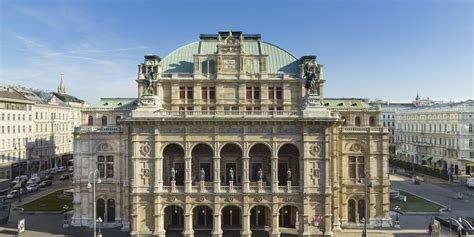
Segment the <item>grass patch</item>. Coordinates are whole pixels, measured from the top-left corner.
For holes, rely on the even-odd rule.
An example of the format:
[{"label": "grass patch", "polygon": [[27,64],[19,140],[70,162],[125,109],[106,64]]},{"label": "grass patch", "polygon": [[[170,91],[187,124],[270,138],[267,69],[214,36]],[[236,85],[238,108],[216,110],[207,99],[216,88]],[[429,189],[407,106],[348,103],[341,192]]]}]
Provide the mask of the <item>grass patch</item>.
[{"label": "grass patch", "polygon": [[59,196],[63,194],[64,190],[60,190],[55,192],[38,199],[26,204],[20,207],[24,208],[24,211],[62,211],[64,205],[68,205],[71,209],[72,205],[73,207],[72,200],[68,200],[60,199]]},{"label": "grass patch", "polygon": [[401,200],[397,198],[395,198],[391,199],[390,206],[392,210],[397,206],[400,208],[400,211],[405,212],[440,212],[438,211],[444,207],[434,203],[427,200],[402,191],[400,191],[400,195],[406,196],[407,197],[407,201],[406,203]]}]

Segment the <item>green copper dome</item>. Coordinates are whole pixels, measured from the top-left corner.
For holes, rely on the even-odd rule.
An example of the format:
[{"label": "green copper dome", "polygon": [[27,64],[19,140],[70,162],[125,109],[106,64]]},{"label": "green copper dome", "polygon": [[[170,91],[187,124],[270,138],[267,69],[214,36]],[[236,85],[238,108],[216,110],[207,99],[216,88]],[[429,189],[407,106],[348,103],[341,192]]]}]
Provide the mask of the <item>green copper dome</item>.
[{"label": "green copper dome", "polygon": [[[299,60],[288,52],[277,46],[259,40],[251,39],[245,39],[243,46],[245,54],[254,55],[268,55],[267,64],[267,73],[278,73],[295,74],[299,73]],[[181,47],[175,50],[167,56],[161,61],[162,69],[162,73],[193,73],[193,55],[200,54],[214,54],[217,50],[217,40],[209,39],[204,39],[206,40],[197,41]]]}]

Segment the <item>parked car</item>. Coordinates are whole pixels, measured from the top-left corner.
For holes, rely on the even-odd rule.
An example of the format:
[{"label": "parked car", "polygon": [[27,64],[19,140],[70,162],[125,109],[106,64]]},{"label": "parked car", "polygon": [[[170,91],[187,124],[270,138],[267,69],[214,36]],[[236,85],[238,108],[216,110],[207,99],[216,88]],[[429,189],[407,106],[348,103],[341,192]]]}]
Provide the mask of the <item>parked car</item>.
[{"label": "parked car", "polygon": [[35,184],[39,184],[41,181],[40,177],[33,177],[29,179],[27,183],[27,185]]},{"label": "parked car", "polygon": [[14,187],[13,185],[12,190],[19,190],[26,187],[26,184],[23,182],[19,182],[21,183],[17,183]]},{"label": "parked car", "polygon": [[9,192],[6,197],[8,199],[10,199],[18,197],[19,193],[19,191],[17,190],[13,190]]},{"label": "parked car", "polygon": [[62,166],[58,168],[58,172],[60,173],[65,171],[66,169],[66,168]]},{"label": "parked car", "polygon": [[74,169],[73,166],[69,166],[68,168],[68,172],[71,173],[75,170]]},{"label": "parked car", "polygon": [[474,188],[474,177],[471,177],[467,179],[466,184],[469,188]]},{"label": "parked car", "polygon": [[50,186],[52,185],[52,181],[50,180],[46,180],[42,181],[39,185],[39,187],[43,187]]},{"label": "parked car", "polygon": [[20,175],[22,176],[16,176],[14,180],[11,183],[11,185],[12,187],[18,184],[19,183],[26,183],[28,179],[29,178],[25,175]]},{"label": "parked car", "polygon": [[56,168],[51,168],[50,170],[50,174],[57,174],[58,173],[58,169]]},{"label": "parked car", "polygon": [[37,191],[39,188],[40,187],[36,184],[32,184],[28,186],[27,187],[27,191],[28,193]]},{"label": "parked car", "polygon": [[53,180],[54,178],[54,176],[50,174],[47,175],[42,178],[42,181],[47,180]]},{"label": "parked car", "polygon": [[61,175],[59,179],[61,180],[65,180],[69,179],[69,174],[64,174],[62,175]]}]

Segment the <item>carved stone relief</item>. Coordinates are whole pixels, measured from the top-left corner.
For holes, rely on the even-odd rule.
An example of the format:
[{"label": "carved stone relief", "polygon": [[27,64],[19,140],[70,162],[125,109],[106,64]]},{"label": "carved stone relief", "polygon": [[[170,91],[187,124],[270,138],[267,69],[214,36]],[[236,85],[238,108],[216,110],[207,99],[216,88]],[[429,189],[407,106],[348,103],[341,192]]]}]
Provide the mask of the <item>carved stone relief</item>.
[{"label": "carved stone relief", "polygon": [[149,157],[149,155],[151,151],[151,146],[147,143],[149,142],[145,142],[145,143],[141,145],[139,151],[140,149],[140,154],[145,157]]},{"label": "carved stone relief", "polygon": [[140,170],[140,176],[142,180],[143,183],[141,184],[146,185],[150,182],[149,181],[151,174],[150,169],[147,162],[141,162],[140,166],[143,167]]},{"label": "carved stone relief", "polygon": [[310,162],[309,165],[310,169],[309,172],[310,180],[312,185],[319,186],[320,170],[317,164],[317,162]]},{"label": "carved stone relief", "polygon": [[312,156],[319,157],[321,152],[321,148],[319,144],[317,143],[319,142],[314,142],[316,143],[313,143],[310,147],[309,151]]},{"label": "carved stone relief", "polygon": [[100,144],[97,150],[101,152],[108,152],[113,150],[112,146],[110,144],[106,143],[101,143],[103,144]]}]

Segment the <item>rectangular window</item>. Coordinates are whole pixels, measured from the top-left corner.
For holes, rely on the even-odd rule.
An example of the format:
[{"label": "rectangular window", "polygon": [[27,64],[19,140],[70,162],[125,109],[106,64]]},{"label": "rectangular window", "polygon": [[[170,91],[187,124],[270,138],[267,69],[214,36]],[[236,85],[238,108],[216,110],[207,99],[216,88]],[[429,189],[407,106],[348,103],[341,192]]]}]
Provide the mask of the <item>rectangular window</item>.
[{"label": "rectangular window", "polygon": [[193,109],[193,107],[187,107],[188,112],[189,111],[192,111]]},{"label": "rectangular window", "polygon": [[349,177],[352,178],[356,178],[356,157],[352,156],[350,156],[349,159]]},{"label": "rectangular window", "polygon": [[180,99],[185,99],[185,87],[179,87]]},{"label": "rectangular window", "polygon": [[187,87],[187,99],[193,99],[193,87]]},{"label": "rectangular window", "polygon": [[278,100],[282,99],[282,87],[276,87],[276,99],[278,99]]},{"label": "rectangular window", "polygon": [[239,107],[234,106],[233,108],[232,106],[232,110],[235,111],[239,110]]},{"label": "rectangular window", "polygon": [[114,174],[113,170],[114,172],[113,156],[107,156],[106,165],[106,177],[109,178],[113,178],[114,176]]},{"label": "rectangular window", "polygon": [[202,99],[205,100],[207,100],[208,96],[208,88],[206,87],[202,87],[202,92],[201,90],[202,95]]},{"label": "rectangular window", "polygon": [[363,156],[349,156],[349,177],[352,178],[364,178],[365,176],[365,161]]},{"label": "rectangular window", "polygon": [[257,99],[256,100],[260,99],[260,88],[258,87],[254,87],[254,94],[253,92],[254,96],[253,99]]},{"label": "rectangular window", "polygon": [[246,87],[246,98],[247,100],[251,100],[252,98],[252,87]]},{"label": "rectangular window", "polygon": [[209,87],[209,99],[214,100],[215,100],[216,96],[215,87]]},{"label": "rectangular window", "polygon": [[99,176],[103,178],[104,176],[105,178],[105,157],[103,156],[98,156],[97,164],[98,166]]},{"label": "rectangular window", "polygon": [[274,87],[269,87],[268,90],[268,98],[269,100],[273,100],[274,98]]}]

